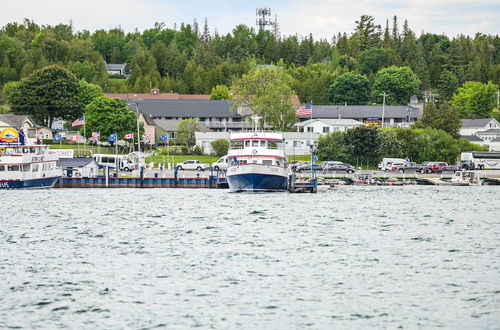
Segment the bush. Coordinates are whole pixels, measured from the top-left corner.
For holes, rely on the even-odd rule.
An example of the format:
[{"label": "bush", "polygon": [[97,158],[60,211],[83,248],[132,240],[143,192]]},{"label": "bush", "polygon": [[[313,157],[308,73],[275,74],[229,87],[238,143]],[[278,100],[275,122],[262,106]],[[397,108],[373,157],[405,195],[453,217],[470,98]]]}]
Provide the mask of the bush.
[{"label": "bush", "polygon": [[203,148],[202,150],[201,146],[197,145],[195,146],[193,151],[195,155],[202,155],[203,153]]},{"label": "bush", "polygon": [[189,154],[189,147],[186,145],[185,145],[181,146],[181,148],[182,154],[187,155]]},{"label": "bush", "polygon": [[221,157],[227,154],[229,147],[229,141],[225,139],[219,139],[211,142],[211,145],[215,152],[218,157]]}]

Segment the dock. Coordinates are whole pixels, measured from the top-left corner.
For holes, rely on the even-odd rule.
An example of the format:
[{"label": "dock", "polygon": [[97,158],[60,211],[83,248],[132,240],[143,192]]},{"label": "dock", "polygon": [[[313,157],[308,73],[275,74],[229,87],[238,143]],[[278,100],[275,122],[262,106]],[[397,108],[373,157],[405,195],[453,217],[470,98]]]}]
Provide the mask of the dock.
[{"label": "dock", "polygon": [[205,177],[166,178],[159,178],[155,177],[151,178],[125,177],[107,177],[109,178],[103,177],[88,178],[70,177],[61,177],[54,187],[57,188],[193,188],[216,189],[221,189],[228,188],[227,181],[223,178],[219,178],[215,176]]}]

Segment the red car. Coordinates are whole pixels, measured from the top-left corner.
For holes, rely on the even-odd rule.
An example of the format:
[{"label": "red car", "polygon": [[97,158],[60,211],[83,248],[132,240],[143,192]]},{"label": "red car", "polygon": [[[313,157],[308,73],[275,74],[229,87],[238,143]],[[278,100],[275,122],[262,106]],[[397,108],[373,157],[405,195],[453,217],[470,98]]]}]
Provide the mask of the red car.
[{"label": "red car", "polygon": [[443,162],[431,162],[433,163],[429,163],[427,167],[427,173],[435,173],[440,172],[441,168],[446,166],[450,166],[447,163]]}]

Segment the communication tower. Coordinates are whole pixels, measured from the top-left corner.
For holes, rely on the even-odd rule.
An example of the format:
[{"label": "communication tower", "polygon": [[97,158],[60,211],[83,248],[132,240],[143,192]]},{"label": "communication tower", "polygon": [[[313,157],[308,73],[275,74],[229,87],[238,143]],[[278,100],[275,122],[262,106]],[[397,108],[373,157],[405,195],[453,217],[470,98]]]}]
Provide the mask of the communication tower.
[{"label": "communication tower", "polygon": [[272,26],[274,22],[270,20],[271,16],[271,9],[269,8],[257,8],[256,11],[257,20],[256,18],[256,24],[259,29],[264,29],[268,26]]}]

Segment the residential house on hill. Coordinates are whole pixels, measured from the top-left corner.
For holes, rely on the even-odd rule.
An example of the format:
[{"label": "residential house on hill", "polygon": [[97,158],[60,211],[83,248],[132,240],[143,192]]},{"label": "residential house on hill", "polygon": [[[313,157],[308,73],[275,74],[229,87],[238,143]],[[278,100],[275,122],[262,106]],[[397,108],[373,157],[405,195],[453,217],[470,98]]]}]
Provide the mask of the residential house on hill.
[{"label": "residential house on hill", "polygon": [[474,143],[486,146],[493,151],[500,151],[500,124],[496,119],[492,118],[482,118],[480,119],[462,119],[462,126],[460,132],[461,137],[466,139]]},{"label": "residential house on hill", "polygon": [[0,114],[0,130],[4,128],[13,128],[18,130],[22,129],[25,133],[25,142],[31,144],[41,143],[43,139],[52,139],[53,137],[52,130],[46,127],[38,125],[35,122],[30,116],[26,115],[4,114]]},{"label": "residential house on hill", "polygon": [[108,74],[112,74],[125,76],[127,77],[129,76],[125,73],[126,63],[113,64],[111,63],[104,63],[106,64],[107,72]]}]

